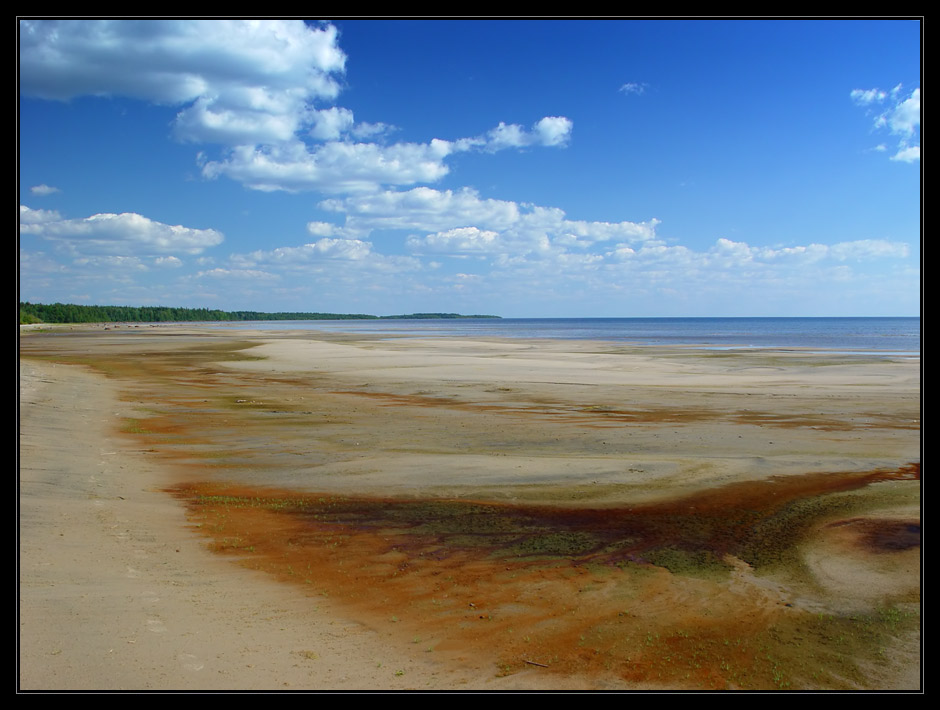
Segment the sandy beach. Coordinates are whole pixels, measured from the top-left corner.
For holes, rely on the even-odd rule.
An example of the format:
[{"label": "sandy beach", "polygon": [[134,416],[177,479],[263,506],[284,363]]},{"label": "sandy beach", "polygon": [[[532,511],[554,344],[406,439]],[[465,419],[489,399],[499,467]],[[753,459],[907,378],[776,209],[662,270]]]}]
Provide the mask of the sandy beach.
[{"label": "sandy beach", "polygon": [[917,359],[775,350],[709,351],[577,341],[381,337],[307,331],[240,331],[172,325],[33,329],[20,331],[19,590],[19,690],[398,690],[921,689],[920,363]]}]

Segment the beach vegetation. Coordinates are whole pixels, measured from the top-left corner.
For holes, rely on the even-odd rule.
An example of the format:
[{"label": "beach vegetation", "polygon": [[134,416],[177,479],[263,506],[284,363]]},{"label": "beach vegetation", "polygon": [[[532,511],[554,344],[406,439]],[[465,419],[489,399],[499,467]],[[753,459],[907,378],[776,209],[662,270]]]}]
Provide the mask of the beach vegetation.
[{"label": "beach vegetation", "polygon": [[39,324],[44,322],[35,314],[23,309],[22,303],[19,310],[19,324],[24,325]]}]

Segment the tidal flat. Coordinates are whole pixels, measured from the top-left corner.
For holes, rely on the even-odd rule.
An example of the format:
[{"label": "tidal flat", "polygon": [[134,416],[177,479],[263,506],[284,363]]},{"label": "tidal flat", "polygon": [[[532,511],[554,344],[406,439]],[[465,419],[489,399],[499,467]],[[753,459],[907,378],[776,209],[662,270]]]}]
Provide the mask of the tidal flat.
[{"label": "tidal flat", "polygon": [[[63,430],[101,437],[100,451],[140,465],[113,470],[113,486],[135,485],[109,502],[149,497],[182,517],[147,519],[156,538],[175,525],[206,553],[243,596],[234,624],[267,644],[284,632],[285,623],[263,624],[269,590],[289,601],[294,627],[319,618],[304,642],[293,639],[276,661],[240,674],[238,656],[214,653],[207,637],[198,673],[189,665],[155,678],[142,661],[124,669],[131,687],[231,687],[315,689],[918,690],[921,686],[921,381],[919,359],[773,349],[715,351],[588,341],[394,337],[306,331],[229,330],[168,325],[21,332],[21,515],[24,561],[62,553],[35,531],[57,511],[47,487],[93,475],[78,457],[50,452]],[[21,625],[32,684],[67,662],[73,678],[95,658],[79,650],[44,655],[35,644],[49,618],[28,613]],[[92,433],[86,420],[60,411],[71,371],[114,394],[110,414]],[[27,563],[19,581],[27,612],[52,593]],[[173,608],[193,634],[209,619],[182,597]],[[366,629],[355,649],[334,650],[336,624]],[[46,421],[40,401],[59,405],[53,442],[35,437]],[[199,577],[196,561],[175,570],[182,587]],[[123,645],[139,654],[146,633]]]}]

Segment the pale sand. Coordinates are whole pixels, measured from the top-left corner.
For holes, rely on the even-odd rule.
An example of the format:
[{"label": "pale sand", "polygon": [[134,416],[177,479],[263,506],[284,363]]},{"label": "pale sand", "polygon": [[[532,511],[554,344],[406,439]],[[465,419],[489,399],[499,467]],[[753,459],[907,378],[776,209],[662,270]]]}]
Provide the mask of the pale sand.
[{"label": "pale sand", "polygon": [[[343,471],[356,473],[353,486],[399,493],[415,489],[469,495],[481,487],[523,501],[530,491],[538,500],[541,487],[601,485],[614,501],[645,500],[735,481],[820,471],[869,470],[919,460],[920,361],[889,361],[791,351],[705,352],[679,348],[640,348],[589,342],[446,339],[369,340],[330,342],[285,336],[270,341],[255,332],[261,343],[249,352],[259,360],[224,364],[225,368],[267,375],[286,373],[323,378],[335,389],[453,404],[532,416],[526,427],[505,435],[502,422],[468,428],[458,466],[450,449],[437,450],[413,435],[417,456],[402,451],[407,436],[392,419],[380,433],[349,426],[346,437],[353,446],[367,447],[342,463]],[[323,486],[342,488],[351,476],[333,476],[329,464],[283,482],[322,491]],[[644,415],[650,426],[623,426],[623,413]],[[596,414],[586,427],[570,427],[573,420]],[[448,417],[448,406],[433,410],[435,419]],[[375,443],[385,440],[397,443],[375,450]],[[442,469],[456,474],[442,482]],[[592,500],[606,498],[595,489]],[[295,403],[305,394],[297,390]]]},{"label": "pale sand", "polygon": [[[217,363],[218,373],[304,377],[310,388],[260,389],[248,407],[270,396],[292,404],[315,400],[325,419],[297,465],[265,467],[265,453],[256,451],[257,465],[225,475],[236,481],[271,485],[318,491],[343,491],[618,503],[651,500],[736,481],[802,473],[892,468],[920,460],[920,363],[759,351],[725,355],[589,343],[464,340],[386,340],[168,327],[145,332],[97,333],[92,340],[54,345],[93,354],[98,345],[130,353],[166,353],[195,338],[254,340],[253,361]],[[207,552],[203,540],[188,528],[182,507],[160,490],[179,477],[116,430],[127,419],[141,416],[133,400],[121,402],[119,384],[78,367],[20,360],[20,689],[491,689],[588,687],[576,678],[547,680],[536,671],[499,678],[479,660],[444,664],[399,638],[349,619],[341,605],[319,600],[315,612],[304,595]],[[839,561],[823,540],[807,554],[826,585],[852,603],[868,603],[893,571]],[[363,420],[349,401],[429,407],[427,417],[396,418],[393,407],[374,407]],[[915,649],[903,674],[890,687],[918,688],[920,668]],[[694,412],[692,419],[671,421],[668,413]],[[490,408],[494,417],[478,417],[479,408]],[[907,505],[898,515],[920,516]],[[629,419],[640,411],[648,420]]]},{"label": "pale sand", "polygon": [[391,638],[350,619],[324,599],[312,606],[307,598],[257,572],[247,571],[207,551],[204,540],[188,528],[182,507],[159,489],[167,481],[152,459],[114,435],[114,424],[129,414],[127,404],[118,401],[113,383],[77,367],[20,361],[20,502],[19,689],[25,691],[82,690],[293,690],[514,689],[540,686],[538,678],[493,678],[491,670],[473,665],[446,668],[405,640]]}]

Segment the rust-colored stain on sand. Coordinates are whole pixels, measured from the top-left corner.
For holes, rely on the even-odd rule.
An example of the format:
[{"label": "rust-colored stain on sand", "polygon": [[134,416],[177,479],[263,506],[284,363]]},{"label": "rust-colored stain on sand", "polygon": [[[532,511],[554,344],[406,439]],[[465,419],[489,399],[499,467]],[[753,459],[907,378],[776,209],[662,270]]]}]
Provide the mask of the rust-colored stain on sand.
[{"label": "rust-colored stain on sand", "polygon": [[[431,652],[453,656],[486,655],[503,675],[535,666],[549,673],[609,675],[640,685],[703,688],[765,688],[850,683],[859,670],[845,658],[847,649],[869,645],[889,628],[878,615],[837,616],[816,614],[783,595],[766,592],[748,576],[786,561],[819,516],[830,516],[839,509],[838,494],[881,481],[917,479],[919,464],[892,471],[815,475],[736,484],[664,503],[627,507],[587,508],[504,504],[482,501],[421,499],[408,500],[311,494],[220,484],[190,484],[171,491],[188,503],[193,522],[212,539],[216,550],[354,609],[377,627],[393,627]],[[919,528],[850,520],[836,523],[864,528],[859,538],[874,552],[919,546]]]}]

